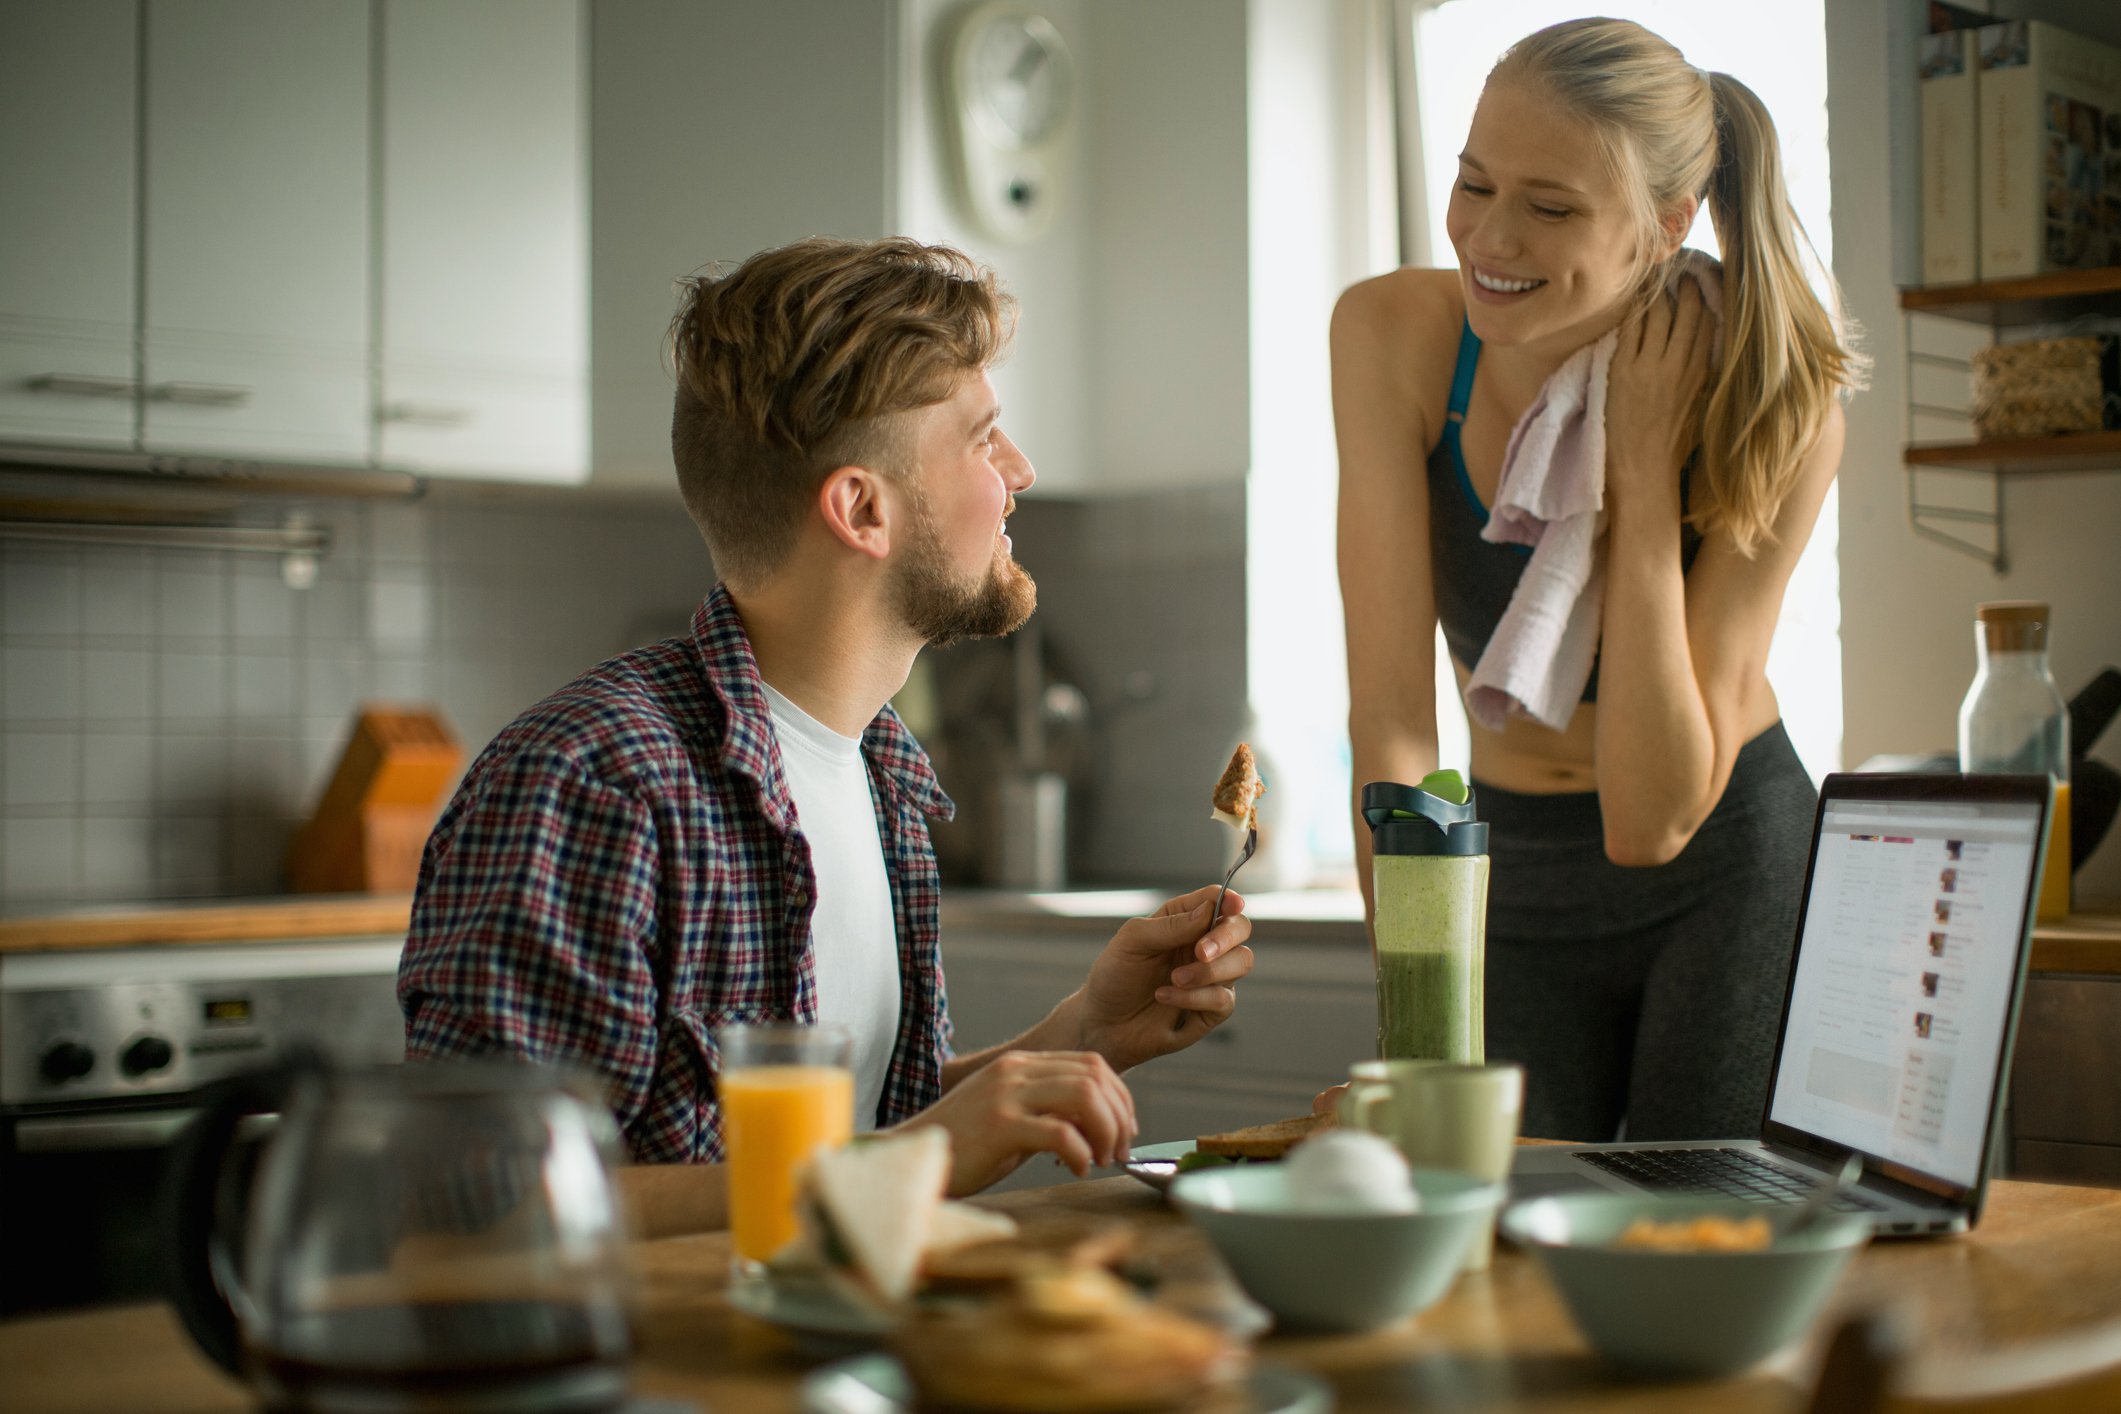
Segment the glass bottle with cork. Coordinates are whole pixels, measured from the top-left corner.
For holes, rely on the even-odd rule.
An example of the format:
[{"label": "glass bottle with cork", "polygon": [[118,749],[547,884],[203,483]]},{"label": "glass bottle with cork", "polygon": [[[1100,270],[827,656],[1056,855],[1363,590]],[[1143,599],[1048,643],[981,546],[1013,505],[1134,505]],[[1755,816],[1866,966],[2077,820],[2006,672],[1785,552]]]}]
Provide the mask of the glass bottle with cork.
[{"label": "glass bottle with cork", "polygon": [[2069,716],[2048,665],[2049,604],[2033,601],[1995,601],[1978,605],[1976,629],[1978,671],[1960,709],[1958,734],[1960,770],[1969,773],[2047,774],[2054,786],[2049,842],[2036,911],[2038,921],[2065,918],[2071,907],[2070,774]]}]

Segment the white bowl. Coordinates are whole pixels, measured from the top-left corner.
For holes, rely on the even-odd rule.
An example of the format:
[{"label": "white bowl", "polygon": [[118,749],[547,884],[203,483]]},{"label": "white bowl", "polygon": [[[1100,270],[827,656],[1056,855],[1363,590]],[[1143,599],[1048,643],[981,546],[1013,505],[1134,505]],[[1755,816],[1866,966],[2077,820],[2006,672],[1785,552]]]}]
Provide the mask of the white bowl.
[{"label": "white bowl", "polygon": [[1414,1213],[1322,1214],[1295,1210],[1281,1165],[1252,1165],[1200,1171],[1179,1176],[1168,1190],[1173,1203],[1204,1231],[1245,1291],[1285,1327],[1345,1331],[1384,1326],[1427,1308],[1447,1291],[1487,1217],[1501,1204],[1504,1188],[1460,1173],[1416,1169],[1413,1177],[1421,1208]]}]

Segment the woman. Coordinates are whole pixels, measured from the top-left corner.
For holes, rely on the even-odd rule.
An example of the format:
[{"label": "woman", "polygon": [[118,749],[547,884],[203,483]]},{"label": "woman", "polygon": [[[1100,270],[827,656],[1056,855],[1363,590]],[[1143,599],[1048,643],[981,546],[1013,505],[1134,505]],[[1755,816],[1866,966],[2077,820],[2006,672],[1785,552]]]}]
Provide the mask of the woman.
[{"label": "woman", "polygon": [[[1607,550],[1598,662],[1581,704],[1559,732],[1515,717],[1500,732],[1473,727],[1471,771],[1492,841],[1486,1008],[1488,1055],[1527,1063],[1526,1134],[1584,1140],[1693,1137],[1751,1135],[1761,1116],[1816,795],[1784,731],[1764,668],[1785,588],[1835,473],[1844,437],[1838,396],[1859,384],[1862,366],[1807,283],[1770,117],[1742,83],[1693,68],[1671,45],[1633,23],[1594,18],[1550,26],[1512,47],[1491,72],[1467,140],[1447,217],[1457,271],[1401,270],[1352,287],[1337,304],[1332,331],[1334,402],[1340,455],[1339,566],[1346,614],[1355,782],[1418,779],[1437,764],[1432,647],[1440,620],[1462,686],[1508,602],[1526,554],[1480,539],[1512,429],[1569,355],[1617,329],[1605,403]],[[1674,281],[1683,237],[1706,200],[1723,254],[1721,354],[1710,366],[1717,325],[1693,279]],[[1368,838],[1358,824],[1360,873],[1368,890]]]}]

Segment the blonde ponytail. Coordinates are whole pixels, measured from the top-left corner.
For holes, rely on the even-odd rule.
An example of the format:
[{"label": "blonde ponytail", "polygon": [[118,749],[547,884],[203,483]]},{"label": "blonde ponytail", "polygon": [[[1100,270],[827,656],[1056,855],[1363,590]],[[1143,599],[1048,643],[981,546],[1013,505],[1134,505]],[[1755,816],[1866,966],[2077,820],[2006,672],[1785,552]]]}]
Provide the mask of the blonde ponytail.
[{"label": "blonde ponytail", "polygon": [[[1815,294],[1803,263],[1802,228],[1788,202],[1776,132],[1765,107],[1748,87],[1726,73],[1708,75],[1714,106],[1717,154],[1706,194],[1725,269],[1723,360],[1713,379],[1704,416],[1701,474],[1692,517],[1699,530],[1723,529],[1747,555],[1772,537],[1773,521],[1840,392],[1863,386],[1868,362],[1848,345],[1834,317]],[[1833,299],[1831,277],[1821,272]]]}]

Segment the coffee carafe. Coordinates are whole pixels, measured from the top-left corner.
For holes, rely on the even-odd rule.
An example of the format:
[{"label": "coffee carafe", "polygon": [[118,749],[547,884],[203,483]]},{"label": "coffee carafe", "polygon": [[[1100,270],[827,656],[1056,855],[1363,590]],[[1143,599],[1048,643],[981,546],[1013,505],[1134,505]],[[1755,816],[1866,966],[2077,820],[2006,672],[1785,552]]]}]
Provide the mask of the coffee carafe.
[{"label": "coffee carafe", "polygon": [[1369,782],[1362,791],[1362,814],[1372,830],[1373,931],[1378,987],[1378,1054],[1381,1059],[1424,1059],[1471,1065],[1484,1063],[1484,940],[1489,869],[1487,824],[1479,820],[1472,794],[1454,771],[1439,771],[1414,786],[1393,782]]},{"label": "coffee carafe", "polygon": [[[499,1058],[334,1071],[309,1056],[218,1084],[174,1153],[169,1225],[173,1299],[191,1335],[210,1358],[251,1383],[269,1410],[459,1414],[612,1409],[626,1399],[628,1352],[626,1225],[612,1174],[618,1135],[594,1085],[576,1073]],[[280,1115],[257,1166],[242,1243],[232,1250],[216,1219],[226,1159],[246,1116]]]}]

